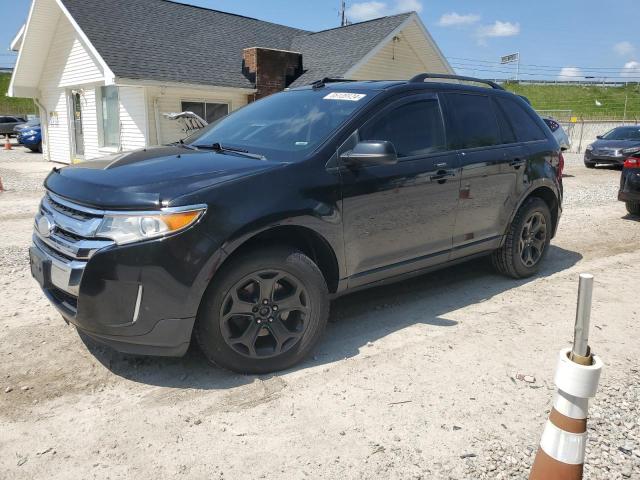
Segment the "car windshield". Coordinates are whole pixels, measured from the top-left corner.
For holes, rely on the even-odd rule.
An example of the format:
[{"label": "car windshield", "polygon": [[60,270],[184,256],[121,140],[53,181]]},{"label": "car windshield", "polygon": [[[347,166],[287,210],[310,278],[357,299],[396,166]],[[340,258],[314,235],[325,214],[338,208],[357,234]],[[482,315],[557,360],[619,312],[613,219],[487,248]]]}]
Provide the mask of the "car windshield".
[{"label": "car windshield", "polygon": [[640,140],[640,127],[622,127],[620,128],[616,128],[605,134],[602,138],[606,140]]},{"label": "car windshield", "polygon": [[296,161],[304,158],[321,144],[357,110],[370,101],[377,92],[352,90],[342,91],[320,88],[288,91],[275,94],[250,104],[226,116],[184,140],[188,145],[209,147],[215,143],[227,148],[243,149],[251,153],[263,155],[267,160]]}]

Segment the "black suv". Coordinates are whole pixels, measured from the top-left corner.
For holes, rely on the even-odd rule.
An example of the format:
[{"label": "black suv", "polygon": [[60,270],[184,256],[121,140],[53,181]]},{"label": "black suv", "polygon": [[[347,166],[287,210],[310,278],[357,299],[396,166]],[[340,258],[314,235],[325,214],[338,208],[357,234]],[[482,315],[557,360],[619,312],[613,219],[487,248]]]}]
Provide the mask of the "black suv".
[{"label": "black suv", "polygon": [[[329,299],[357,289],[382,284],[489,253],[499,271],[517,279],[535,274],[555,233],[561,212],[563,161],[559,146],[547,127],[524,100],[485,80],[424,74],[407,81],[320,81],[310,86],[286,91],[252,103],[176,144],[136,151],[51,171],[45,182],[47,191],[37,215],[30,257],[32,273],[63,317],[87,335],[122,352],[178,356],[186,352],[193,334],[207,358],[223,367],[242,372],[267,372],[290,367],[307,355],[319,339],[329,315]],[[437,82],[441,76],[458,82]]]}]

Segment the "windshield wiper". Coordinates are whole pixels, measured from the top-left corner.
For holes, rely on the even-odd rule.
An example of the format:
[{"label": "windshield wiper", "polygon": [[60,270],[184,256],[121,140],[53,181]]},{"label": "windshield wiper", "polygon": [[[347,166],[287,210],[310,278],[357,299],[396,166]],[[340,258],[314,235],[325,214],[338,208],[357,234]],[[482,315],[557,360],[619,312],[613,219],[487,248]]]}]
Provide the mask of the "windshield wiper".
[{"label": "windshield wiper", "polygon": [[198,150],[196,147],[189,144],[187,144],[182,140],[184,139],[180,139],[180,140],[169,145],[173,145],[178,146],[192,150]]},{"label": "windshield wiper", "polygon": [[244,149],[232,147],[226,147],[217,142],[210,145],[195,145],[196,148],[201,149],[209,149],[214,151],[218,153],[231,153],[235,154],[249,158],[261,160],[266,160],[265,156],[259,154],[251,153]]}]

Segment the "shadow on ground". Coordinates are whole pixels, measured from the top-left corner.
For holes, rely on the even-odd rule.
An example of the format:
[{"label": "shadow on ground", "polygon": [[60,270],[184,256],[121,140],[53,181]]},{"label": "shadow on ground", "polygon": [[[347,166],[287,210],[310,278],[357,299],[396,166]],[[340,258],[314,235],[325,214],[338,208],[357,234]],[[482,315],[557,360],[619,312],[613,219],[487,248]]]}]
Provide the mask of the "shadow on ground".
[{"label": "shadow on ground", "polygon": [[[455,326],[457,322],[445,318],[451,312],[481,302],[510,289],[523,285],[535,279],[551,275],[574,266],[583,257],[579,253],[551,246],[541,271],[530,279],[514,280],[495,273],[488,258],[483,258],[393,284],[362,291],[337,299],[332,304],[331,318],[326,333],[311,358],[294,367],[292,371],[332,362],[357,355],[362,347],[394,332],[415,324],[424,324],[443,329]],[[255,378],[267,379],[278,374],[256,376],[235,374],[210,365],[194,343],[183,358],[143,357],[121,354],[97,344],[92,340],[83,336],[83,340],[93,355],[107,368],[115,374],[136,382],[167,387],[199,389],[227,389],[253,382]]]}]

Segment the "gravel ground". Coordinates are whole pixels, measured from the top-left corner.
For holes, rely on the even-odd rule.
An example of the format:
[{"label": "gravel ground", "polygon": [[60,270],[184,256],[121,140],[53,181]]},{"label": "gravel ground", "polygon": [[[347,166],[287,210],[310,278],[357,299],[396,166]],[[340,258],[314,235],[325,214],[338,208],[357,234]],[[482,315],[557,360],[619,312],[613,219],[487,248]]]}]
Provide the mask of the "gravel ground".
[{"label": "gravel ground", "polygon": [[19,148],[11,152],[0,151],[0,173],[7,191],[0,194],[0,433],[0,479],[126,478],[243,478],[448,479],[526,479],[552,400],[556,353],[571,341],[578,272],[589,271],[595,275],[591,346],[606,362],[598,395],[591,404],[586,479],[640,479],[640,394],[637,286],[640,282],[639,221],[626,215],[623,204],[615,200],[620,172],[605,168],[585,170],[579,155],[567,155],[565,208],[559,231],[540,274],[531,280],[515,281],[494,274],[485,261],[476,261],[387,287],[356,293],[333,302],[330,328],[312,358],[293,370],[265,376],[240,376],[208,366],[196,348],[180,359],[145,358],[118,354],[78,336],[47,303],[29,273],[26,252],[31,237],[32,219],[42,194],[41,181],[52,166]]}]

